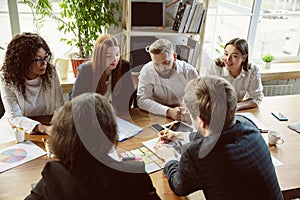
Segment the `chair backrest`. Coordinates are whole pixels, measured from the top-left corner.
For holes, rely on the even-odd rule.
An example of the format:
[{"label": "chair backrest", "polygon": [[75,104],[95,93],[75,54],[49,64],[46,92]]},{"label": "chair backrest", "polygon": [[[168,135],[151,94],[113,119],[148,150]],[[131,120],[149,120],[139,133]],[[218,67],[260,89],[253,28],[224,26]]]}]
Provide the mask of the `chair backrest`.
[{"label": "chair backrest", "polygon": [[138,108],[137,101],[137,88],[136,88],[130,98],[129,105],[130,108]]},{"label": "chair backrest", "polygon": [[5,111],[4,107],[1,96],[1,92],[0,95],[0,118],[4,115]]}]

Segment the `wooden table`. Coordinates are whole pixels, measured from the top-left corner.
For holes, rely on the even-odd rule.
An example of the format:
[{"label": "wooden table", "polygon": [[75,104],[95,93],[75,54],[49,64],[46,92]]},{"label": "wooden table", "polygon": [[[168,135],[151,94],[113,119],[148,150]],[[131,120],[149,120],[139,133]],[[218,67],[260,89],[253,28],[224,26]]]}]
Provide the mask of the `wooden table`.
[{"label": "wooden table", "polygon": [[[285,141],[285,143],[276,147],[270,147],[271,154],[283,163],[283,165],[275,168],[277,173],[280,185],[286,199],[300,197],[300,135],[297,133],[287,128],[287,125],[300,120],[300,95],[292,95],[290,96],[266,97],[259,108],[245,110],[242,112],[251,112],[265,125],[273,130],[279,131],[282,135]],[[12,169],[0,174],[0,199],[21,199],[30,193],[32,183],[36,183],[41,177],[41,172],[45,163],[49,160],[46,156],[44,156]],[[133,109],[130,116],[124,117],[128,120],[130,120],[140,126],[145,130],[139,135],[124,142],[119,143],[118,147],[127,150],[133,149],[142,146],[141,142],[154,138],[156,134],[149,126],[150,124],[155,123],[164,124],[169,122],[170,120],[141,111],[138,109]],[[158,193],[161,198],[170,200],[175,199],[205,199],[201,190],[186,197],[177,197],[170,189],[167,180],[164,176],[162,169],[160,171],[150,174],[153,183],[156,188]],[[286,122],[281,122],[271,115],[271,111],[279,111],[285,114],[290,120]],[[26,138],[36,141],[40,141],[43,136],[39,135],[31,135]],[[15,143],[13,142],[0,145],[0,150]],[[38,142],[36,143],[42,146],[42,143]]]},{"label": "wooden table", "polygon": [[[241,112],[250,112],[255,115],[258,120],[264,124],[264,125],[272,130],[275,130],[281,133],[285,141],[283,145],[277,145],[277,148],[269,147],[272,155],[283,163],[283,166],[276,167],[276,171],[279,181],[282,190],[284,195],[285,199],[289,199],[297,197],[300,197],[300,135],[296,132],[289,129],[287,125],[294,123],[292,122],[300,121],[300,95],[290,95],[286,96],[265,97],[259,108],[252,109]],[[270,114],[273,111],[278,111],[284,114],[288,117],[288,121],[280,121]]]},{"label": "wooden table", "polygon": [[74,73],[71,71],[69,71],[67,79],[60,79],[60,82],[63,93],[70,93],[72,91],[74,83],[75,83],[76,78],[74,77]]}]

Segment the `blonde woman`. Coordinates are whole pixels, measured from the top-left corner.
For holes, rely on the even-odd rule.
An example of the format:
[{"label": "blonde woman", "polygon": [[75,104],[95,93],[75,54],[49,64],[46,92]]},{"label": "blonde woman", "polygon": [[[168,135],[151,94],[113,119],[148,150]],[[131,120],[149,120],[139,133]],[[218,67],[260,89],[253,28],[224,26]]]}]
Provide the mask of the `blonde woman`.
[{"label": "blonde woman", "polygon": [[108,34],[104,34],[99,36],[95,43],[93,55],[91,61],[84,63],[79,66],[79,73],[74,85],[72,95],[74,97],[80,94],[87,92],[96,92],[106,97],[112,104],[116,111],[122,111],[126,110],[130,107],[129,102],[130,98],[134,91],[132,78],[131,73],[131,67],[129,62],[121,58],[120,46],[117,40],[113,35]]}]

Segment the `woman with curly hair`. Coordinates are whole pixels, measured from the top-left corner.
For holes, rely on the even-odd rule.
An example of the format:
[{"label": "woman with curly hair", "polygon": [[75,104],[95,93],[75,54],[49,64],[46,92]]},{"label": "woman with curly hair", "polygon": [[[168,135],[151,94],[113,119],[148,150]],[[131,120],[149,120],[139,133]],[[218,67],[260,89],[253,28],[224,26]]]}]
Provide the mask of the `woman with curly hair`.
[{"label": "woman with curly hair", "polygon": [[0,89],[5,111],[4,117],[8,117],[9,121],[16,126],[24,128],[28,132],[40,132],[49,134],[49,127],[27,117],[38,116],[53,115],[54,111],[63,106],[63,99],[59,79],[54,66],[48,62],[52,59],[52,54],[45,40],[35,33],[23,33],[21,34],[17,34],[8,45],[3,65],[1,69]]},{"label": "woman with curly hair", "polygon": [[84,93],[74,98],[65,105],[54,120],[52,128],[52,134],[49,140],[49,144],[55,155],[57,160],[48,162],[45,166],[42,173],[42,178],[31,192],[31,194],[25,198],[26,200],[45,199],[62,199],[66,200],[81,199],[104,199],[117,200],[122,199],[141,200],[159,200],[159,198],[149,176],[145,171],[145,167],[144,162],[136,161],[121,161],[115,157],[111,157],[111,152],[117,148],[117,126],[114,112],[111,105],[102,95],[95,93]]},{"label": "woman with curly hair", "polygon": [[131,72],[131,67],[129,62],[121,58],[120,48],[119,44],[117,40],[113,35],[107,34],[101,34],[97,39],[95,43],[92,59],[92,61],[81,64],[78,69],[79,73],[74,85],[72,95],[74,97],[80,94],[87,92],[96,92],[100,94],[105,96],[112,104],[116,111],[126,111],[130,106],[130,100],[132,93],[133,95],[134,90]]}]

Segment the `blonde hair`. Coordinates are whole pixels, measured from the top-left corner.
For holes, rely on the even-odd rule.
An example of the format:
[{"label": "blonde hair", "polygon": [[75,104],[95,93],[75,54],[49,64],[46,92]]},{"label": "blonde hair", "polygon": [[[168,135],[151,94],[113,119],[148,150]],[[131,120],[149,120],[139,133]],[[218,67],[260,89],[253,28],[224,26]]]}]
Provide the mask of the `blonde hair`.
[{"label": "blonde hair", "polygon": [[164,39],[159,39],[157,40],[153,43],[151,45],[149,49],[149,52],[152,54],[157,55],[162,53],[166,53],[173,54],[174,52],[173,45],[171,41]]},{"label": "blonde hair", "polygon": [[223,78],[215,76],[208,76],[204,77],[200,77],[196,79],[190,81],[187,85],[185,89],[184,103],[187,108],[191,114],[192,118],[195,119],[199,117],[209,126],[212,120],[211,117],[219,117],[221,116],[215,113],[224,112],[221,110],[216,110],[223,107],[225,112],[224,115],[225,119],[214,120],[224,124],[221,130],[225,130],[231,127],[234,121],[235,117],[236,105],[237,101],[235,91],[231,84]]},{"label": "blonde hair", "polygon": [[[97,39],[94,46],[93,59],[92,63],[94,72],[93,71],[95,78],[94,78],[97,83],[96,92],[103,95],[105,94],[107,90],[107,86],[106,81],[108,77],[109,76],[105,73],[106,67],[106,53],[108,48],[111,47],[118,47],[120,48],[118,41],[113,35],[107,34],[101,34]],[[113,90],[117,82],[118,82],[122,75],[122,59],[120,55],[120,59],[117,67],[112,72],[112,87],[111,89]]]}]

